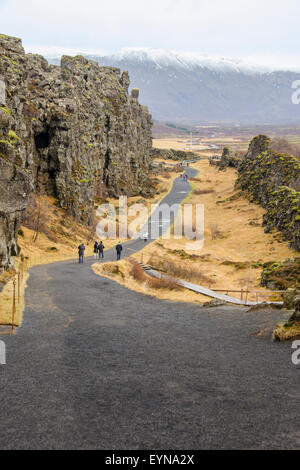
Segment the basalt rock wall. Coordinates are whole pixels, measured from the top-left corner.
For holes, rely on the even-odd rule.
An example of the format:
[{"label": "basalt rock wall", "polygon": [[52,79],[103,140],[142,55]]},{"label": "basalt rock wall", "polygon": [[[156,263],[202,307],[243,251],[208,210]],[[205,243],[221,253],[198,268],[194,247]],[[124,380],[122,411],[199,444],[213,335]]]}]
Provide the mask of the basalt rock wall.
[{"label": "basalt rock wall", "polygon": [[57,198],[58,204],[77,219],[88,224],[93,220],[95,200],[108,196],[147,194],[149,179],[148,175],[152,157],[151,116],[146,108],[138,103],[138,93],[128,95],[129,79],[128,73],[112,67],[103,67],[80,56],[73,57],[63,56],[60,67],[50,65],[42,56],[26,54],[19,39],[0,35],[0,268],[11,265],[11,257],[17,253],[17,234],[22,213],[26,209],[30,192],[53,195]]},{"label": "basalt rock wall", "polygon": [[237,182],[237,187],[245,191],[251,200],[260,203],[266,210],[263,222],[266,233],[275,228],[282,232],[293,248],[300,251],[300,162],[292,155],[276,153],[270,147],[270,138],[261,135],[254,138],[250,144],[249,149],[246,155],[241,161],[238,167],[239,176]]}]

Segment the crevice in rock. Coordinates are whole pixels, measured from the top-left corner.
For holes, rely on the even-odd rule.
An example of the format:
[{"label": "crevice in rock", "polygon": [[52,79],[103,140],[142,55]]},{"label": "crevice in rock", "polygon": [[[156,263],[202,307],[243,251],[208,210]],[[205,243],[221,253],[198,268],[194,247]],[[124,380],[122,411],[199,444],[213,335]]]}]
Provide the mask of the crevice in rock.
[{"label": "crevice in rock", "polygon": [[109,174],[108,170],[110,165],[111,157],[111,150],[109,149],[108,148],[105,154],[105,157],[103,171],[103,181],[108,188],[109,185]]},{"label": "crevice in rock", "polygon": [[34,134],[34,139],[37,157],[36,162],[36,175],[35,184],[36,188],[39,193],[45,193],[55,197],[57,196],[56,183],[56,176],[59,170],[59,163],[56,158],[50,153],[51,134],[49,126],[45,125],[44,129],[40,132]]},{"label": "crevice in rock", "polygon": [[110,131],[111,127],[110,116],[108,115],[106,115],[105,119],[105,123],[106,133],[108,133]]},{"label": "crevice in rock", "polygon": [[50,141],[50,137],[49,128],[48,128],[43,131],[34,135],[34,139],[36,148],[37,150],[42,149],[49,147]]},{"label": "crevice in rock", "polygon": [[104,168],[106,171],[109,167],[110,160],[111,154],[111,153],[110,149],[107,149],[105,156],[105,163]]}]

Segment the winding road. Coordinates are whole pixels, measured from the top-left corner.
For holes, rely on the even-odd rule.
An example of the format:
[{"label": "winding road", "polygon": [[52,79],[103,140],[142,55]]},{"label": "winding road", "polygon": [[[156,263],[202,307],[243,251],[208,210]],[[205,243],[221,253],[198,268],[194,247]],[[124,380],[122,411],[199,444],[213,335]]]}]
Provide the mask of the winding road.
[{"label": "winding road", "polygon": [[[247,308],[227,306],[212,309],[193,304],[164,301],[129,290],[113,281],[96,275],[92,270],[93,259],[89,259],[81,266],[74,260],[35,267],[30,270],[23,324],[15,336],[3,336],[7,349],[7,364],[0,367],[0,449],[199,449],[248,448],[296,449],[300,447],[299,410],[300,370],[291,363],[291,344],[275,344],[270,340],[272,327],[282,314],[277,311],[248,312]],[[180,202],[188,189],[188,184],[177,179],[171,192],[163,201],[169,203]],[[125,255],[144,247],[144,241],[131,241],[124,248]],[[115,259],[115,249],[106,252],[106,260]]]}]

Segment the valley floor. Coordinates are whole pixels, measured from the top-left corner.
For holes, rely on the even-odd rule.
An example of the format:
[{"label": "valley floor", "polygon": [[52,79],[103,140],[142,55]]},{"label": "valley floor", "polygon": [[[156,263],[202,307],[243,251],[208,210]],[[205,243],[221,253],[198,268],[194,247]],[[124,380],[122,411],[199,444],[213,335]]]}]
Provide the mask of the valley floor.
[{"label": "valley floor", "polygon": [[[179,240],[170,235],[169,239],[160,239],[146,246],[141,253],[133,256],[139,260],[157,268],[161,268],[173,276],[182,278],[215,290],[250,291],[248,300],[258,301],[281,300],[281,297],[260,286],[260,282],[263,262],[280,261],[299,255],[296,251],[292,250],[279,232],[265,234],[262,225],[264,210],[261,206],[250,202],[234,188],[237,175],[235,170],[229,168],[225,171],[219,171],[215,166],[211,166],[208,160],[202,160],[192,166],[198,171],[197,176],[189,181],[193,189],[182,203],[203,204],[205,212],[205,234],[204,247],[200,250],[191,250],[187,248],[188,240],[184,238]],[[130,276],[131,267],[128,261],[121,261],[122,271],[113,273],[113,267],[98,266],[94,267],[98,273],[109,277],[132,289],[162,298],[173,300],[204,302],[210,300],[206,297],[187,291],[180,292],[150,289],[146,284],[137,281]],[[230,294],[234,297],[238,297],[242,294],[236,293]],[[179,182],[184,190],[187,183]]]},{"label": "valley floor", "polygon": [[[125,288],[112,280],[96,275],[91,268],[95,261],[91,256],[82,264],[72,260],[31,267],[25,297],[24,321],[14,336],[0,336],[6,343],[6,365],[0,366],[0,388],[1,400],[0,449],[255,449],[298,449],[300,445],[298,401],[299,379],[298,368],[291,363],[291,344],[275,344],[270,339],[273,326],[282,316],[282,312],[272,310],[252,312],[247,309],[228,306],[207,309],[195,303],[160,300]],[[124,244],[124,256],[130,256],[146,247],[143,239]],[[106,261],[113,262],[117,255],[114,248],[105,252]],[[182,194],[176,191],[166,197],[167,201],[181,200]]]}]

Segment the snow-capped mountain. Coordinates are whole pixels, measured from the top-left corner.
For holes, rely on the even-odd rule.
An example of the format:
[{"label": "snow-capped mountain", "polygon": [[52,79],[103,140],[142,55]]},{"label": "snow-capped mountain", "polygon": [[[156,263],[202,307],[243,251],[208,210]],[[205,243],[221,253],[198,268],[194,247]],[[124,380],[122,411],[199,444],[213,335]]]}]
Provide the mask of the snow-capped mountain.
[{"label": "snow-capped mountain", "polygon": [[240,59],[225,58],[189,53],[186,52],[182,53],[173,52],[163,49],[139,48],[123,48],[120,52],[113,54],[105,54],[99,57],[103,58],[107,57],[115,62],[128,61],[134,61],[138,63],[150,63],[155,65],[159,69],[163,69],[167,67],[171,67],[191,71],[196,69],[205,67],[217,71],[222,72],[231,71],[253,73],[273,71],[271,67],[260,67]]},{"label": "snow-capped mountain", "polygon": [[241,60],[212,57],[187,53],[179,53],[158,49],[126,48],[115,54],[107,55],[89,55],[88,57],[96,61],[101,65],[118,67],[122,70],[128,70],[131,80],[131,86],[140,89],[140,102],[148,106],[155,119],[165,121],[192,123],[261,123],[279,124],[299,122],[300,118],[300,105],[292,104],[292,83],[296,80],[300,80],[300,72],[270,69],[270,67],[263,67]]}]

